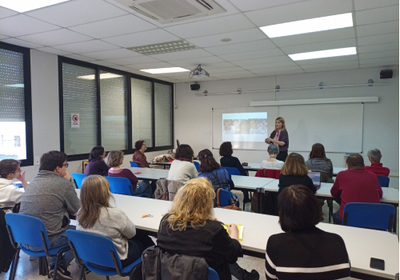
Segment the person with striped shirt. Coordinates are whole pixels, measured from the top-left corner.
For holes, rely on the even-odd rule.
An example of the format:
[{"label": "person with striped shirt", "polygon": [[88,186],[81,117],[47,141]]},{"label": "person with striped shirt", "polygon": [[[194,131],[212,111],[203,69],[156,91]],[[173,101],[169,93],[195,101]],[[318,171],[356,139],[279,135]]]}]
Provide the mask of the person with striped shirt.
[{"label": "person with striped shirt", "polygon": [[265,267],[266,279],[289,279],[293,280],[300,279],[350,279],[350,263],[344,241],[339,235],[323,231],[316,227],[319,222],[323,220],[321,207],[318,202],[315,196],[309,188],[301,185],[293,185],[284,189],[278,198],[279,222],[284,233],[281,233],[270,236],[267,242]]}]

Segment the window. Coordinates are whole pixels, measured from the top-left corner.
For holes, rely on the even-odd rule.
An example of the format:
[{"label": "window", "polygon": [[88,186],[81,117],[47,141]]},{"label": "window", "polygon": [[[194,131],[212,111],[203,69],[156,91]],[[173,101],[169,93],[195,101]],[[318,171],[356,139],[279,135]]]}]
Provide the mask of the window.
[{"label": "window", "polygon": [[59,57],[59,66],[61,78],[60,89],[60,105],[61,149],[69,156],[69,160],[87,159],[88,154],[93,147],[99,145],[103,146],[106,151],[115,150],[122,150],[129,154],[134,152],[134,145],[137,140],[145,140],[149,151],[153,150],[171,149],[173,145],[172,106],[172,97],[173,85],[169,83],[155,80],[71,59]]},{"label": "window", "polygon": [[0,43],[0,133],[1,137],[0,150],[0,159],[11,158],[21,161],[21,165],[33,165],[32,124],[31,101],[30,70],[30,54],[28,49],[3,43]]}]

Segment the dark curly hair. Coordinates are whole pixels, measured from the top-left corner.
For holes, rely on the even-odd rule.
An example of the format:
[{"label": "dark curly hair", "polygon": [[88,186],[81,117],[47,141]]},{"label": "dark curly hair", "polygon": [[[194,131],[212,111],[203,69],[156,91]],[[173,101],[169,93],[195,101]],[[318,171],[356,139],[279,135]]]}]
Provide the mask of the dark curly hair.
[{"label": "dark curly hair", "polygon": [[176,152],[175,159],[188,159],[191,163],[194,155],[194,152],[190,146],[186,144],[182,144],[177,148]]},{"label": "dark curly hair", "polygon": [[142,146],[145,141],[143,140],[139,140],[135,142],[135,149],[136,151],[140,150]]},{"label": "dark curly hair", "polygon": [[221,157],[226,156],[231,156],[233,153],[232,145],[231,142],[223,142],[220,147],[219,153]]},{"label": "dark curly hair", "polygon": [[199,152],[198,157],[201,163],[199,168],[199,172],[211,172],[220,168],[221,167],[220,164],[218,164],[213,156],[212,152],[208,149],[204,149]]}]

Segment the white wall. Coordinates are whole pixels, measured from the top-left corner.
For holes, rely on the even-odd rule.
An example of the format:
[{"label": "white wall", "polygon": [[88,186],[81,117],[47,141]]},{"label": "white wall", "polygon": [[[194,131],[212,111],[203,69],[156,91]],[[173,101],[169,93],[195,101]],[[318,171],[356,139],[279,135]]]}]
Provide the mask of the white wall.
[{"label": "white wall", "polygon": [[[207,89],[210,95],[206,96],[195,96],[195,92],[190,91],[189,83],[176,84],[176,103],[177,107],[174,112],[174,118],[175,138],[180,140],[180,143],[190,144],[196,153],[205,148],[212,148],[212,108],[227,108],[248,107],[251,101],[291,100],[298,99],[374,96],[379,96],[379,103],[365,103],[364,110],[363,153],[365,163],[369,165],[366,153],[370,148],[379,148],[383,154],[382,163],[391,169],[391,175],[398,176],[399,168],[399,89],[398,68],[393,68],[394,74],[392,79],[380,80],[379,75],[381,68],[371,68],[371,69],[336,71],[307,74],[288,75],[284,76],[271,77],[248,79],[239,79],[219,81],[200,81],[200,93]],[[373,79],[375,83],[386,83],[382,86],[362,87],[350,87],[300,90],[284,91],[274,94],[275,85],[280,85],[281,89],[318,86],[321,81],[326,85],[344,85],[363,84],[367,83],[368,79]],[[243,151],[234,151],[235,155],[242,161],[259,162],[267,157],[267,152]],[[345,160],[345,154],[328,154],[335,166],[344,166]],[[239,87],[243,89],[243,94],[211,95],[211,93],[236,91]],[[254,90],[256,89],[268,89],[261,93],[246,93],[246,90]],[[290,124],[286,125],[290,135]],[[214,150],[214,155],[218,156],[218,150]],[[296,139],[289,139],[293,143]],[[307,152],[302,155],[308,157]]]},{"label": "white wall", "polygon": [[[33,142],[34,162],[39,161],[42,154],[51,150],[60,150],[59,106],[58,70],[58,60],[57,55],[31,50],[31,75],[32,99]],[[26,166],[21,169],[26,170],[26,179],[30,182],[37,173],[39,166],[35,164],[34,166]],[[68,173],[77,172],[81,172],[81,161],[69,161],[70,165],[68,168]],[[165,151],[146,153],[147,159],[151,160],[156,156],[167,152]],[[125,155],[124,166],[130,166],[129,162],[133,155]]]}]

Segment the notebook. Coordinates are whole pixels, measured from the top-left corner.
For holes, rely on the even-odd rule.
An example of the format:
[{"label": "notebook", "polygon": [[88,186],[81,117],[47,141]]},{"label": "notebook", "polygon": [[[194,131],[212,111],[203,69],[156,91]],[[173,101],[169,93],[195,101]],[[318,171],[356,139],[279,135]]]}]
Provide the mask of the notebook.
[{"label": "notebook", "polygon": [[321,172],[315,172],[309,171],[308,174],[308,176],[312,179],[313,183],[317,190],[320,188],[321,184]]}]

